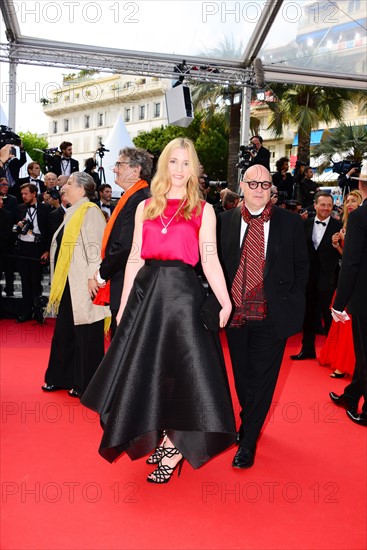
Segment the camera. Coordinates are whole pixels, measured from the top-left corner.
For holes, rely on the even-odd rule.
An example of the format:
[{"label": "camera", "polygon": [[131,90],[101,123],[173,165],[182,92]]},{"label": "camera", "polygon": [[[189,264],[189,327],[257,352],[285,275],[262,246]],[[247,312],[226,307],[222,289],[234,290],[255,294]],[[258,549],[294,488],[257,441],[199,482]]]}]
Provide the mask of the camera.
[{"label": "camera", "polygon": [[46,191],[50,196],[52,199],[61,201],[60,192],[61,186],[58,185],[51,188]]},{"label": "camera", "polygon": [[360,171],[362,167],[362,164],[358,162],[348,161],[349,160],[346,160],[335,163],[333,162],[332,172],[337,173],[340,175],[345,174],[351,170],[352,168],[356,168]]},{"label": "camera", "polygon": [[29,231],[33,230],[33,223],[30,219],[25,218],[19,222],[23,225],[14,224],[12,228],[12,232],[17,234],[20,235],[26,235]]},{"label": "camera", "polygon": [[238,155],[240,160],[239,159],[239,163],[236,166],[241,169],[245,169],[249,166],[251,158],[251,153],[256,153],[257,150],[255,144],[251,144],[246,146],[245,145],[241,145],[240,147],[240,151]]},{"label": "camera", "polygon": [[[18,146],[22,145],[21,144],[21,140],[20,136],[13,132],[11,130],[8,126],[4,125],[0,125],[0,148],[1,148],[5,145],[10,144]],[[15,148],[12,148],[11,153],[15,155],[16,151]]]},{"label": "camera", "polygon": [[101,142],[100,141],[100,146],[97,150],[96,153],[98,153],[99,157],[102,158],[104,157],[105,152],[110,152],[110,150],[105,148],[104,144]]}]

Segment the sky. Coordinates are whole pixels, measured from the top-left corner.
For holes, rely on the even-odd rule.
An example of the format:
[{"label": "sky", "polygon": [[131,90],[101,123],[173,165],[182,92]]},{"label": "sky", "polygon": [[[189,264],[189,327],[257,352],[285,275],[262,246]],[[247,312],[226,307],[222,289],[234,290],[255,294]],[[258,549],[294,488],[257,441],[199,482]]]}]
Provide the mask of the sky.
[{"label": "sky", "polygon": [[[240,2],[219,2],[196,0],[145,0],[141,1],[103,0],[96,1],[84,0],[15,0],[14,5],[22,35],[81,44],[90,44],[130,50],[161,52],[192,55],[211,50],[224,40],[225,36],[232,36],[235,49],[241,44],[245,46],[260,17],[265,0],[248,0]],[[63,75],[76,70],[65,68],[61,69],[18,64],[17,75],[17,114],[15,131],[31,131],[39,133],[48,133],[48,118],[44,115],[39,99],[46,96],[49,88],[61,85]],[[276,47],[295,36],[304,1],[299,0],[286,3],[274,24],[272,35],[272,46]],[[0,63],[0,102],[6,114],[8,113],[8,63]],[[0,42],[6,43],[4,24],[0,21]],[[283,21],[287,21],[287,32],[285,37]]]}]

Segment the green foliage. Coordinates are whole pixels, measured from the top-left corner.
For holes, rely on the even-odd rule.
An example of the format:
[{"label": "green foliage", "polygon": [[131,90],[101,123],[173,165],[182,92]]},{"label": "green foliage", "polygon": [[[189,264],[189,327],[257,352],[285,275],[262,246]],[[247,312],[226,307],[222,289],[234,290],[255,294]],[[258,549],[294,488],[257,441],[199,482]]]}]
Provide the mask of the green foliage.
[{"label": "green foliage", "polygon": [[41,165],[42,171],[45,168],[43,158],[43,154],[38,151],[33,150],[36,149],[43,149],[48,148],[48,142],[46,138],[37,134],[34,134],[28,131],[29,132],[19,132],[19,136],[21,137],[23,145],[25,150],[29,155],[33,161],[37,162]]},{"label": "green foliage", "polygon": [[332,158],[336,153],[351,161],[360,163],[367,155],[367,130],[366,126],[341,123],[338,128],[329,133],[329,135],[315,148],[314,153],[317,156],[323,155],[324,160],[319,169],[323,169],[329,165]]},{"label": "green foliage", "polygon": [[225,180],[228,155],[228,132],[225,127],[224,117],[221,114],[213,115],[209,123],[205,121],[205,113],[201,112],[197,112],[190,126],[186,128],[171,126],[156,128],[149,132],[142,132],[136,137],[133,140],[135,146],[150,150],[157,157],[167,144],[176,137],[187,137],[193,141],[196,147],[199,158],[205,169],[205,171],[213,179]]}]

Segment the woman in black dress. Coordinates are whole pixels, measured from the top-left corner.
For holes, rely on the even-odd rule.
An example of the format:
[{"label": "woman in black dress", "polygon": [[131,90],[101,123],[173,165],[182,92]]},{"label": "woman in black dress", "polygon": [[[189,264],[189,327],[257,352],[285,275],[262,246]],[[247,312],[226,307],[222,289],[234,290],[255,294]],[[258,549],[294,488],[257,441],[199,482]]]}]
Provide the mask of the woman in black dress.
[{"label": "woman in black dress", "polygon": [[127,265],[120,308],[117,319],[119,326],[109,349],[82,399],[82,403],[99,413],[104,431],[99,453],[110,462],[118,458],[125,450],[132,459],[140,458],[154,449],[164,433],[163,440],[146,462],[159,465],[147,480],[153,483],[167,483],[175,469],[185,457],[195,469],[235,441],[235,426],[228,385],[218,334],[207,330],[200,320],[200,310],[205,298],[205,292],[193,268],[200,256],[205,275],[222,307],[218,316],[220,326],[224,327],[228,321],[232,308],[216,249],[215,216],[212,206],[200,200],[198,182],[198,160],[192,141],[178,138],[167,145],[158,162],[158,168],[151,187],[152,198],[139,204],[136,214],[133,245]]}]

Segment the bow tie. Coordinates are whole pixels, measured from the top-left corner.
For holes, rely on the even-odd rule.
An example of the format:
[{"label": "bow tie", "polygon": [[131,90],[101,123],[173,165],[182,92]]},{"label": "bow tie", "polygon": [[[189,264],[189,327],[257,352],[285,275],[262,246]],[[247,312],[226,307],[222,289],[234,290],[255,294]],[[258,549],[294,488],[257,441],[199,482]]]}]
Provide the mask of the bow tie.
[{"label": "bow tie", "polygon": [[30,183],[32,183],[32,182],[37,184],[38,182],[38,180],[33,178],[30,178]]},{"label": "bow tie", "polygon": [[31,209],[35,209],[36,207],[36,205],[28,205],[28,208]]},{"label": "bow tie", "polygon": [[111,205],[109,204],[102,204],[102,207],[106,208],[111,209]]},{"label": "bow tie", "polygon": [[328,225],[325,223],[327,222],[324,222],[316,220],[316,224],[320,224],[324,226]]},{"label": "bow tie", "polygon": [[70,158],[61,157],[62,160],[65,161],[69,162],[70,160]]}]

